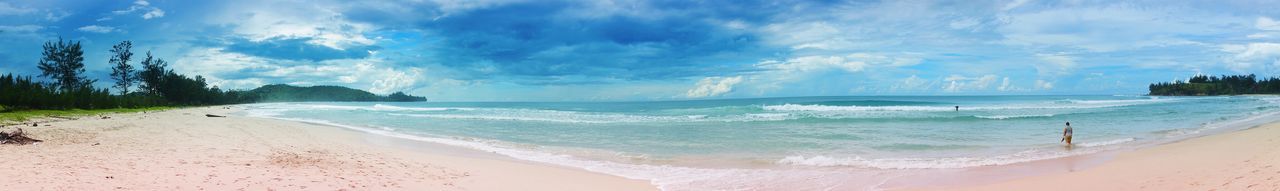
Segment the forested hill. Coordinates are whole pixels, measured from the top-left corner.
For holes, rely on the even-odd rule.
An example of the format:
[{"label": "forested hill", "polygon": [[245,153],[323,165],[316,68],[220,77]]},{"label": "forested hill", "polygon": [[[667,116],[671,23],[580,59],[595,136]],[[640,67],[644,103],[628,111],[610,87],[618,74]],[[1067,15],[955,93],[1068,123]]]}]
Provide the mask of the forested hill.
[{"label": "forested hill", "polygon": [[301,87],[282,84],[275,84],[273,85],[266,85],[249,91],[248,94],[256,97],[258,102],[298,102],[321,101],[379,101],[400,102],[427,101],[426,97],[413,96],[398,92],[385,96],[377,95],[366,91],[338,86],[321,86]]},{"label": "forested hill", "polygon": [[1262,79],[1257,78],[1254,74],[1247,75],[1234,75],[1212,76],[1200,75],[1194,76],[1185,81],[1181,81],[1158,83],[1151,84],[1149,87],[1149,95],[1197,96],[1228,95],[1253,94],[1280,94],[1280,78],[1273,77]]},{"label": "forested hill", "polygon": [[[319,101],[427,101],[424,97],[411,96],[400,92],[382,96],[360,90],[337,86],[298,87],[287,85],[268,85],[248,91],[238,90],[223,90],[216,86],[212,86],[200,75],[190,76],[176,72],[168,67],[168,62],[155,56],[149,51],[139,58],[134,57],[131,41],[122,41],[109,49],[110,80],[114,81],[115,95],[108,89],[95,87],[94,83],[100,79],[91,79],[85,75],[84,51],[79,41],[58,40],[46,42],[36,68],[40,70],[39,78],[9,74],[0,75],[0,112],[22,110],[41,110],[140,108],[162,106],[193,106],[266,102]],[[137,67],[129,61],[138,61]]]}]

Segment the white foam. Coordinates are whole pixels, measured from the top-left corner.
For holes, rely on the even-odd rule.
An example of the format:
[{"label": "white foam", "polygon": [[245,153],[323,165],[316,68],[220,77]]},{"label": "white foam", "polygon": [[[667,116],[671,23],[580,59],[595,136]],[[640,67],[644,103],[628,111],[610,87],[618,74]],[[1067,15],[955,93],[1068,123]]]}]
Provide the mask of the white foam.
[{"label": "white foam", "polygon": [[468,111],[477,110],[474,108],[461,108],[439,107],[403,107],[387,105],[379,104],[375,104],[372,108],[377,110],[390,111],[440,111],[457,110]]},{"label": "white foam", "polygon": [[257,109],[297,110],[357,110],[380,111],[445,111],[454,110],[469,111],[478,109],[476,108],[465,108],[443,107],[404,107],[380,104],[376,104],[372,106],[354,106],[338,105],[316,104],[308,103],[304,104],[296,103],[266,103],[264,104],[251,104]]},{"label": "white foam", "polygon": [[[1066,100],[1045,104],[1016,104],[985,106],[976,106],[960,107],[959,110],[1016,110],[1039,109],[1088,109],[1118,107],[1165,102],[1164,100],[1141,99],[1143,100]],[[935,112],[944,111],[954,111],[957,109],[952,106],[840,106],[818,105],[788,104],[781,105],[770,105],[762,106],[763,110],[776,111],[799,111],[822,112],[854,111],[858,112],[867,111],[931,111]]]},{"label": "white foam", "polygon": [[799,117],[786,113],[752,113],[720,116],[700,115],[636,115],[624,114],[545,110],[521,109],[508,109],[498,110],[494,109],[481,112],[453,113],[410,114],[400,113],[388,113],[387,115],[427,118],[508,121],[526,121],[568,123],[598,124],[613,123],[650,123],[654,122],[665,123],[692,122],[741,122],[764,121],[780,121],[794,119]]},{"label": "white foam", "polygon": [[1102,146],[1115,145],[1135,141],[1138,139],[1130,137],[1132,138],[1126,138],[1110,140],[1106,141],[1094,142],[1081,142],[1083,143],[1076,144],[1077,146],[1088,147],[1095,147]]},{"label": "white foam", "polygon": [[[762,169],[721,169],[682,167],[662,165],[629,164],[583,159],[568,155],[549,153],[501,146],[501,142],[468,138],[464,139],[437,138],[412,135],[371,128],[347,125],[321,120],[273,117],[264,117],[269,118],[304,122],[334,126],[390,137],[456,146],[490,152],[522,160],[559,165],[634,179],[647,180],[662,190],[735,190],[769,188],[782,188],[808,190],[827,190],[848,184],[850,180],[862,180],[869,181],[861,185],[868,185],[865,189],[875,189],[875,182],[882,182],[889,178],[876,176],[881,175],[871,171],[849,172],[845,171],[792,169],[788,170]],[[779,186],[783,183],[790,183],[795,185],[786,184],[784,188]]]},{"label": "white foam", "polygon": [[1053,114],[1039,114],[1035,115],[988,115],[990,116],[984,115],[976,115],[973,117],[988,119],[993,119],[1002,120],[1006,119],[1027,118],[1052,117],[1056,115]]},{"label": "white foam", "polygon": [[777,164],[828,167],[837,166],[884,169],[945,169],[1003,165],[1066,157],[1094,153],[1111,149],[1124,143],[1133,142],[1137,138],[1124,138],[1097,142],[1087,142],[1076,144],[1074,149],[1068,150],[1060,149],[1058,145],[1023,151],[1011,154],[991,156],[921,158],[864,158],[859,156],[847,157],[814,156],[808,157],[800,155],[784,157],[776,162]]},{"label": "white foam", "polygon": [[920,106],[839,106],[817,105],[787,104],[781,105],[769,105],[763,106],[763,109],[773,111],[947,111],[954,110],[954,108],[948,107]]}]

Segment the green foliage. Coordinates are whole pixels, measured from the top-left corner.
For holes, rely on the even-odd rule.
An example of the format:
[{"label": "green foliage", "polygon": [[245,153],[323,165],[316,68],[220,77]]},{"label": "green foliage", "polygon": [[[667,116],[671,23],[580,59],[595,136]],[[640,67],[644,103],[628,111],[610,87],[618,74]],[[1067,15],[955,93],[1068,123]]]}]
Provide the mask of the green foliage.
[{"label": "green foliage", "polygon": [[[147,108],[163,106],[191,106],[281,101],[427,101],[422,97],[412,96],[399,92],[386,96],[380,96],[365,91],[337,86],[298,87],[286,85],[268,85],[249,91],[225,91],[215,86],[211,88],[202,76],[190,77],[167,69],[167,63],[162,59],[154,58],[149,51],[141,62],[142,70],[135,73],[128,62],[133,54],[128,50],[133,46],[129,40],[113,46],[111,60],[113,72],[112,76],[117,82],[115,87],[120,88],[120,95],[113,95],[106,89],[96,89],[91,85],[94,81],[83,78],[83,53],[78,42],[65,43],[60,39],[57,43],[47,42],[44,46],[44,55],[39,64],[43,77],[51,77],[50,84],[34,80],[30,76],[0,75],[0,114],[15,116],[6,119],[26,119],[21,117],[52,112],[79,112],[83,110],[98,110],[111,111],[133,108]],[[128,87],[140,80],[140,91],[128,93]],[[15,112],[27,114],[11,114]]]},{"label": "green foliage", "polygon": [[147,94],[156,95],[160,94],[158,91],[161,81],[166,73],[165,68],[167,67],[167,63],[162,59],[154,59],[150,51],[148,51],[145,58],[141,62],[142,70],[138,72],[138,77],[141,81],[140,89]]},{"label": "green foliage", "polygon": [[406,94],[402,92],[396,92],[387,96],[385,101],[398,102],[411,102],[422,101],[426,101],[428,100],[424,97],[418,96],[413,96]]},{"label": "green foliage", "polygon": [[1177,95],[1181,96],[1192,95],[1197,95],[1201,96],[1210,95],[1229,95],[1252,94],[1280,94],[1280,78],[1273,77],[1259,80],[1254,74],[1248,75],[1224,75],[1220,77],[1216,76],[1197,75],[1192,77],[1185,82],[1181,81],[1157,83],[1149,85],[1149,95]]},{"label": "green foliage", "polygon": [[70,41],[64,42],[60,37],[57,43],[47,42],[43,45],[42,57],[38,63],[38,67],[42,72],[41,77],[49,77],[53,79],[51,86],[62,91],[77,91],[91,85],[95,80],[89,80],[82,76],[85,71],[83,60],[83,52],[79,41]]},{"label": "green foliage", "polygon": [[116,97],[111,95],[106,89],[93,89],[90,85],[72,89],[58,89],[51,85],[47,85],[36,82],[29,77],[20,77],[12,75],[4,75],[0,77],[0,105],[6,105],[6,110],[25,109],[71,109],[75,108],[84,109],[94,109],[115,108],[120,107],[122,102]]},{"label": "green foliage", "polygon": [[112,54],[109,62],[112,66],[111,78],[116,81],[114,87],[118,88],[121,95],[127,95],[129,89],[138,79],[134,67],[128,63],[133,54],[130,50],[132,46],[131,41],[123,41],[113,47],[110,51]]},{"label": "green foliage", "polygon": [[156,111],[170,109],[173,107],[147,107],[145,108],[128,108],[88,110],[75,109],[65,110],[26,110],[18,111],[0,112],[0,125],[4,122],[12,122],[23,121],[36,118],[47,117],[74,117],[89,116],[101,114],[116,113],[130,113],[146,111]]}]

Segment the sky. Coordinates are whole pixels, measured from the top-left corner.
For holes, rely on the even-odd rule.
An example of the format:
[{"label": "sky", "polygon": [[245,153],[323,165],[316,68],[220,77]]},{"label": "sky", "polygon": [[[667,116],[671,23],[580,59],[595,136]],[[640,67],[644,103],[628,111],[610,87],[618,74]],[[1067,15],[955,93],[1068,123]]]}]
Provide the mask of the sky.
[{"label": "sky", "polygon": [[691,0],[667,1],[600,0],[578,1],[546,0],[390,0],[386,1],[264,0],[189,1],[173,0],[99,1],[59,0],[0,0],[0,73],[36,75],[41,43],[63,39],[83,42],[88,77],[99,80],[97,87],[109,87],[108,48],[123,40],[133,41],[136,62],[147,51],[168,62],[176,72],[202,76],[221,89],[249,89],[268,84],[341,85],[383,94],[401,91],[439,101],[628,101],[803,96],[890,95],[991,95],[1144,94],[1149,83],[1182,80],[1197,74],[1255,74],[1266,77],[1280,75],[1280,1],[1047,1],[1025,0],[973,1],[845,1]]}]

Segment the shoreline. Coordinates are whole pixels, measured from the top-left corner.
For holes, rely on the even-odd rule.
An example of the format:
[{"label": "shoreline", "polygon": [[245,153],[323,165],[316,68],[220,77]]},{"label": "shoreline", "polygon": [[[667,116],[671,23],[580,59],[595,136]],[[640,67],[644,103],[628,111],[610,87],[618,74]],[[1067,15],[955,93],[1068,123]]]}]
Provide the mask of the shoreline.
[{"label": "shoreline", "polygon": [[[35,138],[48,141],[37,145],[18,146],[0,145],[0,176],[17,178],[0,180],[0,184],[9,185],[13,188],[75,190],[112,188],[129,190],[144,189],[272,189],[439,190],[649,190],[661,189],[651,180],[629,179],[619,175],[562,165],[526,160],[492,152],[462,146],[396,137],[338,125],[236,114],[242,109],[199,107],[144,113],[112,113],[109,120],[87,117],[73,120],[41,122],[41,127],[22,127]],[[1211,188],[1241,184],[1236,189],[1280,188],[1278,184],[1264,184],[1280,180],[1280,149],[1265,148],[1280,146],[1280,121],[1259,122],[1249,127],[1209,129],[1198,135],[1145,146],[1051,159],[1001,165],[945,169],[906,170],[882,181],[860,182],[862,178],[875,177],[878,171],[858,172],[829,171],[849,182],[831,189],[942,190],[1044,190],[1046,185],[1055,185],[1048,189],[1172,189],[1176,190]],[[733,188],[802,188],[752,183]],[[207,118],[204,114],[226,115],[230,118]],[[758,173],[766,171],[742,169],[741,173]],[[774,184],[796,184],[779,179]],[[1166,160],[1175,157],[1191,158],[1183,160]],[[1189,181],[1196,184],[1174,185]]]},{"label": "shoreline", "polygon": [[[187,108],[145,113],[106,114],[110,119],[89,118],[41,123],[40,127],[21,127],[31,136],[46,142],[22,146],[0,145],[0,184],[10,189],[55,190],[186,190],[201,189],[224,190],[244,189],[253,190],[277,189],[292,190],[605,190],[657,190],[655,186],[645,181],[557,166],[502,159],[492,154],[439,145],[390,143],[387,138],[336,127],[281,120],[229,115],[240,110],[215,107]],[[224,118],[204,117],[205,113],[228,116]]]},{"label": "shoreline", "polygon": [[[979,176],[937,178],[942,180],[937,184],[924,184],[912,183],[907,186],[886,188],[894,190],[1211,190],[1215,189],[1230,190],[1280,190],[1280,121],[1273,121],[1241,129],[1223,131],[1191,137],[1157,145],[1026,163],[968,169],[958,173]],[[993,172],[1023,173],[1019,175],[1000,174],[995,176],[984,176]]]},{"label": "shoreline", "polygon": [[[1086,170],[1111,162],[1118,156],[1122,154],[1184,141],[1191,139],[1198,139],[1226,133],[1249,130],[1268,124],[1280,123],[1280,121],[1270,120],[1280,115],[1272,113],[1256,115],[1245,120],[1233,121],[1217,127],[1193,130],[1198,133],[1187,134],[1161,142],[1143,143],[1136,147],[1102,151],[1093,153],[1040,160],[988,166],[979,166],[949,169],[885,169],[862,172],[849,172],[842,170],[829,171],[824,168],[810,168],[815,170],[811,175],[826,175],[843,176],[847,184],[836,184],[832,189],[840,190],[847,189],[869,189],[873,190],[888,189],[897,190],[965,188],[999,183],[1022,179],[1029,177],[1047,176]],[[615,174],[616,172],[587,169],[573,165],[559,164],[508,156],[504,154],[494,154],[506,160],[578,170],[582,170],[627,177],[628,173]],[[704,170],[730,170],[739,173],[755,174],[764,171],[772,171],[776,173],[789,173],[793,170],[806,168],[770,167],[741,169],[723,169],[709,168]],[[399,139],[411,139],[378,133],[355,127],[341,127],[345,125],[329,125],[356,132]],[[485,153],[485,149],[473,148],[422,140],[408,140],[412,142],[424,142],[449,147],[460,147],[464,150],[478,150]],[[755,186],[728,186],[734,188],[788,188],[776,186],[764,186],[750,183]],[[890,178],[871,178],[877,175],[897,175]],[[879,179],[879,183],[859,180],[865,178]],[[777,184],[798,185],[790,181],[773,182]],[[670,181],[669,180],[652,180],[657,185],[666,185],[661,183]],[[300,121],[307,120],[282,119],[277,120]],[[695,171],[703,167],[693,167]],[[947,177],[958,176],[967,178]],[[827,172],[835,172],[830,174],[823,174]],[[760,179],[767,181],[771,179]],[[649,178],[637,177],[643,179]]]}]

